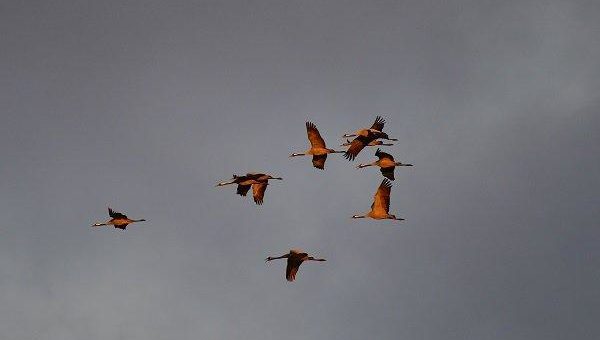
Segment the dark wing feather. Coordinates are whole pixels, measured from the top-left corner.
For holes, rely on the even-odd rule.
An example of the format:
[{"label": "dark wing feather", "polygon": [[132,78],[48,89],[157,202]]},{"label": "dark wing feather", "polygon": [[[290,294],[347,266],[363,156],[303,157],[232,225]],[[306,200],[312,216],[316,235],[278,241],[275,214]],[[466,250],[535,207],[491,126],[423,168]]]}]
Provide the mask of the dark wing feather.
[{"label": "dark wing feather", "polygon": [[263,203],[264,194],[269,183],[265,182],[261,182],[263,183],[257,183],[252,185],[254,202],[258,205],[262,205]]},{"label": "dark wing feather", "polygon": [[123,224],[119,225],[114,225],[114,227],[120,229],[125,230],[128,224]]},{"label": "dark wing feather", "polygon": [[286,278],[289,282],[293,282],[299,269],[299,268],[303,261],[302,258],[295,256],[291,256],[287,259],[286,274]]},{"label": "dark wing feather", "polygon": [[394,160],[393,156],[389,154],[382,151],[378,148],[376,151],[375,156],[379,158],[380,160],[386,158],[392,160],[390,161],[394,161]]},{"label": "dark wing feather", "polygon": [[360,152],[369,142],[373,140],[368,137],[362,136],[358,136],[352,141],[350,146],[344,154],[345,158],[351,161],[353,161]]},{"label": "dark wing feather", "polygon": [[261,173],[247,173],[245,177],[245,180],[255,180],[259,178],[260,177],[265,176],[265,174]]},{"label": "dark wing feather", "polygon": [[246,196],[251,186],[250,184],[246,185],[238,184],[237,189],[237,194],[242,196]]},{"label": "dark wing feather", "polygon": [[371,129],[379,131],[382,131],[383,127],[384,127],[385,121],[381,116],[377,116],[372,126],[371,125]]},{"label": "dark wing feather", "polygon": [[388,167],[386,168],[380,168],[380,170],[383,176],[391,180],[395,180],[394,173],[394,171],[395,167]]},{"label": "dark wing feather", "polygon": [[123,219],[127,219],[127,216],[121,213],[117,212],[113,210],[109,207],[108,208],[109,216],[114,219],[118,219],[122,218]]},{"label": "dark wing feather", "polygon": [[311,122],[306,122],[306,126],[308,138],[313,148],[326,148],[325,143],[318,130],[315,124]]},{"label": "dark wing feather", "polygon": [[313,155],[312,162],[313,166],[316,168],[320,169],[324,169],[325,162],[327,158],[327,154],[323,154],[325,155]]}]

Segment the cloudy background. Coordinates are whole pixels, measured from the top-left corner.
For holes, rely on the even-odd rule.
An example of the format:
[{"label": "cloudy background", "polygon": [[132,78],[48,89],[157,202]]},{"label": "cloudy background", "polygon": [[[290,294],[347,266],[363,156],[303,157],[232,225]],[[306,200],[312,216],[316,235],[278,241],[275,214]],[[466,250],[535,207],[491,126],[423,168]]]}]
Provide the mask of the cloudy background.
[{"label": "cloudy background", "polygon": [[[600,333],[600,6],[597,1],[414,1],[6,1],[0,4],[0,331],[3,339],[525,339],[599,339]],[[354,164],[335,154],[328,159],[325,172],[312,168],[309,158],[288,158],[289,153],[306,149],[305,120],[315,121],[330,148],[339,144],[342,133],[370,125],[377,113],[387,118],[386,130],[400,142],[385,150],[416,166],[398,170],[392,193],[391,212],[407,219],[403,223],[351,220],[350,215],[367,211],[381,176],[375,168],[356,170],[353,165],[373,159],[373,148],[362,153]],[[261,170],[285,177],[269,186],[263,207],[235,195],[232,187],[215,189],[214,184],[235,174]],[[304,264],[294,284],[284,281],[285,262],[262,263],[265,256],[281,254],[298,246],[329,262]],[[132,225],[124,232],[112,228],[92,229],[88,225],[107,218],[106,205],[149,222]]]}]

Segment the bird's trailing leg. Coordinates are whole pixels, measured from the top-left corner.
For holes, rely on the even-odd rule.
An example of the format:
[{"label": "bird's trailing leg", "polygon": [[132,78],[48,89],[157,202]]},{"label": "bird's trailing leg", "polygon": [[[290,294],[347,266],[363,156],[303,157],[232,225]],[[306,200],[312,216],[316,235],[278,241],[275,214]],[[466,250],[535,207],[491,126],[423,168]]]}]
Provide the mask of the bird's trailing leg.
[{"label": "bird's trailing leg", "polygon": [[307,260],[310,261],[326,261],[326,259],[320,258],[315,258],[311,256],[312,257],[308,257]]},{"label": "bird's trailing leg", "polygon": [[390,219],[391,219],[399,221],[404,221],[405,219],[403,218],[399,218],[394,215],[390,215]]}]

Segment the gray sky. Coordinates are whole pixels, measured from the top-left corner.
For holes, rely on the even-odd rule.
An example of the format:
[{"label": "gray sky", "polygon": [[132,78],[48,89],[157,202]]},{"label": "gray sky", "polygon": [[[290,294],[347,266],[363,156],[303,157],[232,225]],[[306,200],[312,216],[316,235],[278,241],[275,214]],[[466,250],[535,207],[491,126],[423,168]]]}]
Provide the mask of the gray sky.
[{"label": "gray sky", "polygon": [[[0,334],[7,339],[478,339],[600,339],[600,208],[600,5],[595,1],[419,1],[378,1],[4,1],[0,6],[0,155]],[[310,158],[288,158],[289,153],[306,149],[305,120],[315,121],[330,148],[339,144],[342,133],[369,125],[379,112],[387,119],[386,131],[401,141],[385,150],[416,166],[399,170],[392,191],[391,212],[408,219],[401,224],[350,219],[350,215],[367,210],[382,175],[375,169],[354,170],[355,164],[373,159],[373,150],[361,153],[354,164],[337,155],[329,156],[324,173],[311,167]],[[267,170],[285,179],[269,186],[263,207],[234,195],[233,188],[213,188],[217,181],[251,170]],[[297,282],[290,284],[284,280],[285,262],[262,263],[265,256],[285,253],[291,247],[300,247],[329,261],[302,265]],[[131,226],[127,231],[89,228],[89,224],[106,218],[106,205],[148,222]]]}]

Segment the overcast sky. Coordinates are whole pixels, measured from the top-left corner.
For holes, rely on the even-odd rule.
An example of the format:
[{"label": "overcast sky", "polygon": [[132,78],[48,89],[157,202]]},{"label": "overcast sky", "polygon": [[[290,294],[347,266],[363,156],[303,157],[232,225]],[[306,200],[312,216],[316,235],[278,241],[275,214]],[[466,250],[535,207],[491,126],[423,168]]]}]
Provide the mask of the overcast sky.
[{"label": "overcast sky", "polygon": [[[600,4],[596,1],[302,1],[3,1],[0,8],[0,334],[3,339],[77,340],[146,339],[474,339],[600,339]],[[354,165],[374,160],[374,148],[363,151],[354,163],[332,154],[323,172],[312,167],[309,158],[288,158],[289,153],[306,150],[305,120],[316,123],[329,147],[338,147],[342,133],[369,126],[379,113],[387,120],[385,130],[400,141],[384,150],[415,167],[396,169],[390,212],[407,219],[403,222],[352,220],[349,216],[367,211],[382,175],[374,168],[355,170]],[[246,171],[266,171],[284,178],[269,185],[263,207],[234,194],[234,187],[214,188],[217,182]],[[265,256],[282,254],[296,246],[329,261],[303,264],[295,283],[285,281],[285,261],[263,263]],[[107,205],[148,222],[131,225],[125,232],[112,228],[89,228],[92,223],[107,219]]]}]

